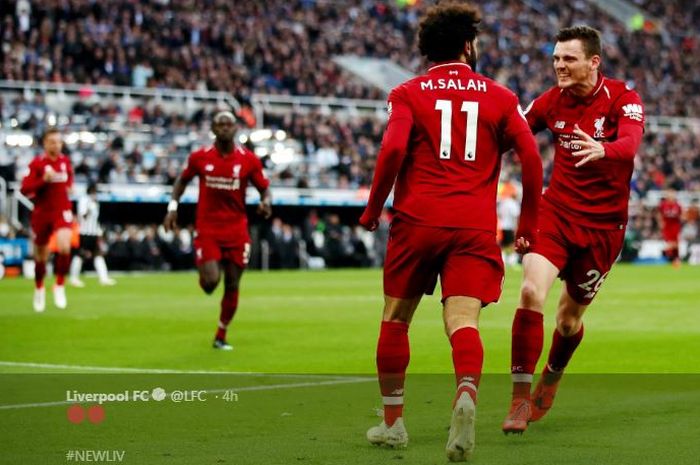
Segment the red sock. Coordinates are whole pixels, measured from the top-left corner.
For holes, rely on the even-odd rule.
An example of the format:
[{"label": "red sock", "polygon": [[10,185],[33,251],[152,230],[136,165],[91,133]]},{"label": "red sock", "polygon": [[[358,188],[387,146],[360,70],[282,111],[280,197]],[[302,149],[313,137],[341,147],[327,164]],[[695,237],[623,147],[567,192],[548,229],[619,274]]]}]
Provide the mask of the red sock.
[{"label": "red sock", "polygon": [[35,261],[35,288],[39,289],[43,288],[44,284],[44,280],[46,273],[46,262]]},{"label": "red sock", "polygon": [[226,289],[221,301],[220,320],[216,335],[216,338],[224,340],[226,337],[227,328],[235,313],[237,308],[239,292],[238,290],[231,291]]},{"label": "red sock", "polygon": [[562,336],[555,328],[553,339],[548,358],[548,363],[545,372],[561,373],[567,365],[576,349],[582,340],[584,333],[584,328],[582,323],[580,330],[574,335],[567,337]]},{"label": "red sock", "polygon": [[397,418],[402,417],[403,411],[403,401],[405,374],[410,358],[410,352],[408,334],[408,324],[403,322],[396,322],[382,321],[377,348],[376,360],[380,389],[383,400],[384,410],[384,420],[387,426],[393,425]]},{"label": "red sock", "polygon": [[482,343],[478,329],[470,327],[465,327],[459,329],[452,334],[450,340],[452,347],[452,355],[455,372],[457,386],[456,401],[464,391],[468,392],[476,404],[477,392],[481,376],[484,356]]},{"label": "red sock", "polygon": [[70,264],[70,254],[57,254],[55,258],[55,266],[56,284],[60,286],[64,285],[65,276],[68,272]]},{"label": "red sock", "polygon": [[543,314],[529,309],[517,308],[512,327],[511,369],[513,384],[513,398],[529,398],[532,380],[536,365],[542,351],[543,343]]}]

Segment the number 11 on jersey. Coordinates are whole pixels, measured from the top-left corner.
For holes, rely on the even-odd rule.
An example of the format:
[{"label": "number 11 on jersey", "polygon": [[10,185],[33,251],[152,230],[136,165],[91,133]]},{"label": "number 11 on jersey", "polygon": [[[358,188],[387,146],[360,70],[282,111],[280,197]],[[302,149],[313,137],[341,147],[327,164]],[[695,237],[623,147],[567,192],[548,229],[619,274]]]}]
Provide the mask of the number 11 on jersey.
[{"label": "number 11 on jersey", "polygon": [[[465,161],[475,161],[476,154],[477,130],[477,126],[479,107],[479,102],[463,101],[461,107],[461,111],[466,113],[466,124]],[[452,102],[449,100],[436,100],[435,105],[435,109],[441,112],[441,134],[439,151],[440,159],[450,159],[452,142]]]}]

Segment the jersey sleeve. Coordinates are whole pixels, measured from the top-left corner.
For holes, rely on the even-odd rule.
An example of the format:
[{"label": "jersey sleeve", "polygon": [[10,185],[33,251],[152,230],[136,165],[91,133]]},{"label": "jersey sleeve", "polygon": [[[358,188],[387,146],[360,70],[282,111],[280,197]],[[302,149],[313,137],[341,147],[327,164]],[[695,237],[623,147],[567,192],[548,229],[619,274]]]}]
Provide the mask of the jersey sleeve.
[{"label": "jersey sleeve", "polygon": [[367,207],[363,216],[366,220],[375,220],[379,217],[406,155],[411,129],[413,125],[413,113],[401,87],[396,87],[389,95],[387,110],[389,117],[379,153]]},{"label": "jersey sleeve", "polygon": [[252,183],[260,193],[269,188],[270,182],[266,175],[265,175],[262,163],[259,158],[252,153],[253,152],[248,151],[252,165],[252,169],[250,173],[250,179]]},{"label": "jersey sleeve", "polygon": [[509,145],[514,148],[522,166],[522,177],[523,193],[520,220],[518,227],[518,237],[525,237],[531,244],[535,242],[538,212],[543,180],[543,172],[541,160],[535,139],[530,129],[529,121],[517,101],[515,95],[509,105],[511,109],[505,118],[504,133]]},{"label": "jersey sleeve", "polygon": [[530,103],[523,112],[523,114],[533,134],[535,134],[545,129],[546,129],[546,118],[545,120],[547,94],[543,94]]},{"label": "jersey sleeve", "polygon": [[617,136],[615,141],[603,143],[606,158],[613,160],[632,160],[636,154],[640,146],[644,128],[644,108],[640,97],[637,92],[629,90],[620,97],[615,103],[614,110],[618,121]]},{"label": "jersey sleeve", "polygon": [[189,155],[184,168],[181,174],[181,179],[186,183],[192,180],[196,176],[198,175],[197,164],[198,152],[194,152]]},{"label": "jersey sleeve", "polygon": [[29,197],[33,197],[40,188],[44,186],[45,182],[43,179],[43,170],[41,169],[41,165],[34,160],[29,165],[29,173],[23,178],[20,190],[23,194]]},{"label": "jersey sleeve", "polygon": [[505,140],[505,146],[508,150],[513,147],[513,142],[518,135],[524,132],[531,133],[531,127],[527,118],[524,112],[520,106],[515,95],[510,95],[506,101],[504,107],[507,109],[503,119],[502,127]]}]

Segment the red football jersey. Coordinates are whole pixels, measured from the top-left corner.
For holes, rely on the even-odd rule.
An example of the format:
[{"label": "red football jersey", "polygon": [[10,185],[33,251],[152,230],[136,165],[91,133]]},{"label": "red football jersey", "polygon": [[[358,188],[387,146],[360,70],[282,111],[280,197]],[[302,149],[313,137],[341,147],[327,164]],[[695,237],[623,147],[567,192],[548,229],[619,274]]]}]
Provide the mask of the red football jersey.
[{"label": "red football jersey", "polygon": [[[642,102],[638,94],[621,81],[609,79],[599,73],[596,86],[587,97],[578,97],[568,91],[555,86],[534,100],[524,112],[534,133],[548,128],[554,136],[555,152],[554,166],[549,185],[542,197],[568,219],[588,227],[603,229],[623,229],[627,221],[630,181],[634,166],[633,159],[639,144],[633,147],[625,147],[625,155],[621,156],[608,149],[607,143],[616,141],[625,125],[640,126],[643,131],[644,113]],[[582,159],[571,154],[582,149],[569,141],[579,138],[573,132],[575,124],[606,147],[606,157],[577,167],[574,166]]]},{"label": "red football jersey", "polygon": [[664,229],[677,227],[680,228],[681,222],[682,208],[678,202],[666,199],[662,199],[659,204],[658,209],[662,217]]},{"label": "red football jersey", "polygon": [[[514,93],[494,81],[474,72],[469,65],[459,62],[448,62],[431,67],[427,73],[401,84],[392,91],[388,99],[389,129],[393,123],[402,121],[410,132],[406,152],[395,183],[393,206],[399,218],[411,223],[436,227],[465,228],[496,231],[496,195],[501,163],[501,154],[512,147],[515,136],[533,138]],[[376,214],[376,202],[384,200],[371,196],[368,210]],[[532,140],[533,157],[539,165]],[[385,135],[383,147],[391,143]],[[374,190],[380,186],[372,185]]]},{"label": "red football jersey", "polygon": [[[42,154],[32,160],[29,166],[29,172],[22,181],[21,192],[32,200],[34,204],[33,216],[49,217],[60,214],[67,210],[73,210],[68,193],[73,183],[73,172],[69,157],[61,154],[52,160],[47,154]],[[54,174],[52,180],[44,181],[44,175],[47,169],[53,170]]]},{"label": "red football jersey", "polygon": [[216,238],[223,241],[236,241],[235,235],[247,230],[247,218],[245,204],[245,194],[249,179],[260,192],[268,188],[269,181],[264,174],[262,164],[254,154],[245,148],[237,147],[229,154],[222,155],[214,145],[191,153],[182,175],[183,181],[190,181],[194,176],[199,176],[199,195],[196,218],[196,226],[198,234]]}]

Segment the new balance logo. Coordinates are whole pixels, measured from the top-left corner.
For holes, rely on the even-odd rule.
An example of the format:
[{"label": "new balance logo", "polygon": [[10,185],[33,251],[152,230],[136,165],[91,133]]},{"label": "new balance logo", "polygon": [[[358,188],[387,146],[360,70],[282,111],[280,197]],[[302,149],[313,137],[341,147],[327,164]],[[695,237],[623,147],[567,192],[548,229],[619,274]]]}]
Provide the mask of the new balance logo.
[{"label": "new balance logo", "polygon": [[391,116],[392,112],[392,102],[388,102],[387,111],[388,116]]},{"label": "new balance logo", "polygon": [[563,129],[565,126],[565,121],[556,121],[554,125],[554,128],[557,129]]},{"label": "new balance logo", "polygon": [[621,107],[624,113],[623,117],[624,116],[636,121],[642,121],[643,117],[643,109],[641,105],[637,104],[628,104]]},{"label": "new balance logo", "polygon": [[205,171],[210,172],[214,170],[214,166],[211,164],[207,164],[205,167]]}]

